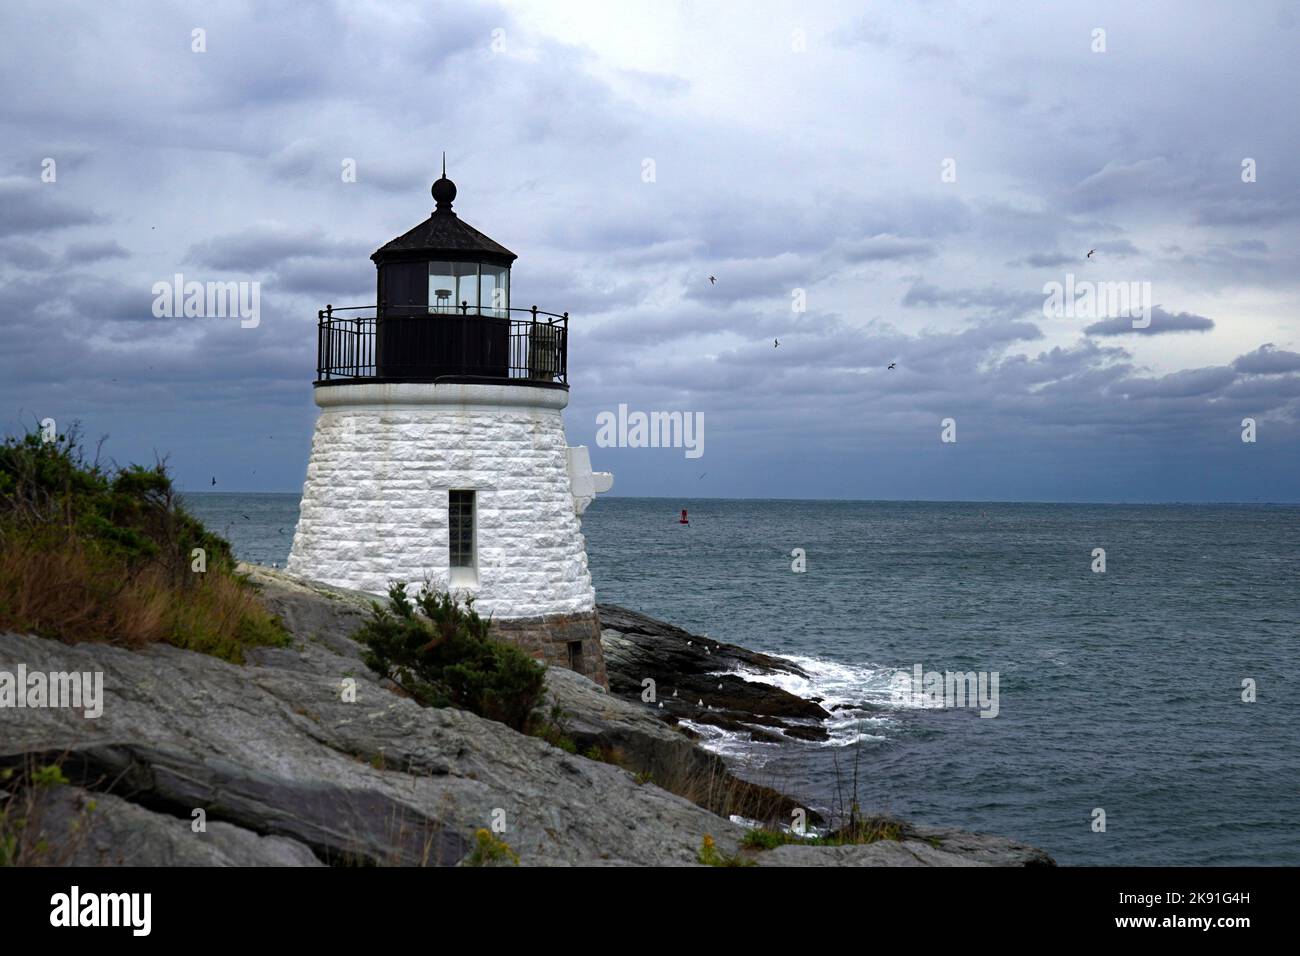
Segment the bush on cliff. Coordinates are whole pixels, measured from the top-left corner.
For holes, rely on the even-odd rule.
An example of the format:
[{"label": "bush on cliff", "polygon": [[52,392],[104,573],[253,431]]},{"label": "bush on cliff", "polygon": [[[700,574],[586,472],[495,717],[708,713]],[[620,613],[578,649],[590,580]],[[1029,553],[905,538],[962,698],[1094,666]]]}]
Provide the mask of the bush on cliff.
[{"label": "bush on cliff", "polygon": [[179,505],[165,466],[113,468],[85,459],[75,432],[46,441],[38,434],[6,438],[0,446],[0,629],[25,632],[66,642],[101,641],[136,648],[158,641],[240,662],[247,646],[288,644],[289,634],[258,601],[253,586],[235,573],[236,562],[227,541],[208,531]]},{"label": "bush on cliff", "polygon": [[466,709],[525,733],[544,692],[544,669],[516,648],[488,637],[489,624],[473,610],[472,601],[463,605],[450,595],[424,586],[413,602],[403,581],[390,584],[388,608],[374,604],[371,619],[352,636],[366,647],[362,658],[372,670],[396,683],[424,706]]}]

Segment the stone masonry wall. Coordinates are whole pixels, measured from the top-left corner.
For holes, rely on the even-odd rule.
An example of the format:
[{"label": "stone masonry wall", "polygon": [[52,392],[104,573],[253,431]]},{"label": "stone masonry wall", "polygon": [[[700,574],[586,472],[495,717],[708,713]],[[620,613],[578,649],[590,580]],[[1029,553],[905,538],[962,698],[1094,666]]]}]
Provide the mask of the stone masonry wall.
[{"label": "stone masonry wall", "polygon": [[[317,403],[321,404],[288,571],[341,587],[384,594],[391,579],[417,584],[427,579],[438,587],[476,596],[476,610],[499,620],[594,613],[595,602],[579,520],[575,514],[567,470],[567,446],[560,412],[567,394],[512,386],[421,385],[317,387]],[[477,584],[449,580],[448,492],[452,489],[476,490]]]},{"label": "stone masonry wall", "polygon": [[[493,620],[491,629],[494,637],[517,646],[532,657],[549,665],[572,669],[608,689],[608,681],[600,638],[601,632],[598,614],[594,611],[589,613],[520,619]],[[578,660],[573,660],[572,644],[579,645]]]}]

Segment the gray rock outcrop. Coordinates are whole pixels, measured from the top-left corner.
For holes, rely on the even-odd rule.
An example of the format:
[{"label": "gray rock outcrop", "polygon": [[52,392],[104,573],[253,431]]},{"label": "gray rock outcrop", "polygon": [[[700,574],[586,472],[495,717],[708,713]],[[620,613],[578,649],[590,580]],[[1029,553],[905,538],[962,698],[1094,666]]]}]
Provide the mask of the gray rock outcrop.
[{"label": "gray rock outcrop", "polygon": [[[370,596],[300,582],[282,573],[253,569],[267,601],[296,638],[292,648],[252,650],[243,666],[161,645],[136,652],[100,644],[67,645],[27,635],[0,634],[0,670],[104,672],[103,716],[92,720],[71,709],[0,709],[0,765],[16,771],[57,764],[71,783],[40,788],[30,822],[51,849],[53,862],[117,865],[463,865],[475,862],[476,834],[497,824],[522,865],[694,865],[706,834],[723,856],[750,856],[761,865],[1019,865],[1049,861],[1043,852],[1005,840],[932,831],[878,849],[793,846],[760,852],[740,850],[745,828],[706,809],[736,783],[722,764],[643,708],[618,699],[576,674],[552,669],[547,692],[566,714],[568,732],[580,748],[575,755],[465,711],[423,708],[380,683],[359,660],[357,647],[345,636],[367,616]],[[674,767],[701,782],[696,803],[662,788]],[[205,832],[193,832],[194,810],[206,814]],[[355,682],[355,703],[343,699],[348,680]]]}]

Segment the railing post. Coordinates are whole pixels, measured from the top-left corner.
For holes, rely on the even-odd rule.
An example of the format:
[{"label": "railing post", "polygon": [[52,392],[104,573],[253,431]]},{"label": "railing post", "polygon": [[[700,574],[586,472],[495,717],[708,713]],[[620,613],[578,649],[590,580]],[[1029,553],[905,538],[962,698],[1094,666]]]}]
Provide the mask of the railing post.
[{"label": "railing post", "polygon": [[328,378],[333,370],[333,336],[332,313],[332,304],[327,303],[325,314],[326,321],[323,333],[324,343],[324,363],[327,370],[326,377]]},{"label": "railing post", "polygon": [[324,314],[323,310],[318,310],[318,355],[317,378],[318,381],[326,380],[323,371],[323,350],[322,350],[324,323]]}]

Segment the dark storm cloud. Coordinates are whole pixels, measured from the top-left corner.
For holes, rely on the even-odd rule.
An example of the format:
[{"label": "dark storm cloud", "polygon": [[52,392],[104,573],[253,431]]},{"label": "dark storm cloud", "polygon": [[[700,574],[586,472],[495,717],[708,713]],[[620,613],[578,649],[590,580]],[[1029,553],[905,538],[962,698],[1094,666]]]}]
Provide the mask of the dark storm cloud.
[{"label": "dark storm cloud", "polygon": [[355,256],[330,260],[293,261],[281,265],[266,284],[270,288],[288,293],[301,293],[314,296],[330,295],[334,304],[341,305],[340,294],[350,305],[373,301],[376,285],[376,272],[373,264]]},{"label": "dark storm cloud", "polygon": [[1135,327],[1133,318],[1126,316],[1113,317],[1093,323],[1085,327],[1084,332],[1088,335],[1112,336],[1119,335],[1156,335],[1185,331],[1204,332],[1212,330],[1215,326],[1214,321],[1209,318],[1185,312],[1171,314],[1158,306],[1154,306],[1151,310],[1149,326],[1143,327]]},{"label": "dark storm cloud", "polygon": [[254,226],[235,234],[214,237],[192,245],[185,257],[185,262],[214,269],[247,272],[276,268],[287,260],[309,258],[347,258],[364,261],[371,251],[362,244],[329,238],[315,230],[303,230],[265,224]]},{"label": "dark storm cloud", "polygon": [[1271,343],[1266,343],[1256,350],[1238,357],[1233,363],[1233,367],[1239,372],[1258,375],[1274,375],[1300,371],[1300,353],[1278,349]]},{"label": "dark storm cloud", "polygon": [[96,214],[77,208],[58,195],[57,183],[42,183],[39,179],[39,165],[33,164],[32,173],[26,178],[13,177],[0,180],[0,237],[36,234],[97,222]]},{"label": "dark storm cloud", "polygon": [[1116,389],[1131,398],[1176,398],[1201,397],[1220,393],[1235,380],[1236,374],[1230,367],[1213,367],[1184,370],[1153,379],[1130,379],[1120,384]]},{"label": "dark storm cloud", "polygon": [[[1300,479],[1293,450],[1300,437],[1300,355],[1295,351],[1300,189],[1288,166],[1300,145],[1300,122],[1282,107],[1299,83],[1294,33],[1237,6],[1105,5],[1083,14],[921,3],[864,15],[851,4],[806,9],[807,52],[791,55],[785,14],[693,8],[685,26],[665,14],[633,37],[587,35],[557,7],[529,11],[540,32],[493,4],[396,3],[231,8],[25,4],[8,8],[0,45],[0,407],[86,418],[91,433],[111,432],[124,457],[170,451],[183,479],[241,465],[278,490],[300,485],[310,437],[317,309],[374,300],[373,249],[424,219],[444,148],[462,218],[517,252],[513,305],[572,312],[570,442],[593,444],[596,409],[688,407],[709,415],[712,494],[1193,498],[1202,473],[1244,498]],[[1043,282],[1068,270],[1097,281],[1148,280],[1184,312],[1155,311],[1149,330],[1132,330],[1130,320],[1042,321]],[[213,319],[153,319],[151,285],[178,272],[196,279],[261,282],[259,327]],[[1171,456],[1236,440],[1235,424],[1248,415],[1268,424],[1250,466],[1187,467],[1179,488],[1153,478]],[[593,458],[614,457],[621,493],[679,493],[672,464],[593,448]],[[984,456],[985,469],[933,465],[941,417],[960,422],[959,455]],[[1107,24],[1113,45],[1103,56],[1087,49],[1093,22]],[[59,159],[57,184],[38,181],[44,156]],[[1242,158],[1258,160],[1258,181],[1241,181]],[[190,52],[193,28],[206,29],[207,53]],[[939,180],[944,158],[956,158],[957,182]],[[1213,334],[1151,339],[1178,330]],[[611,6],[610,29],[628,26]]]},{"label": "dark storm cloud", "polygon": [[49,268],[55,264],[56,260],[52,255],[43,249],[34,245],[27,239],[0,239],[0,265],[7,265],[28,271],[39,271]]}]

